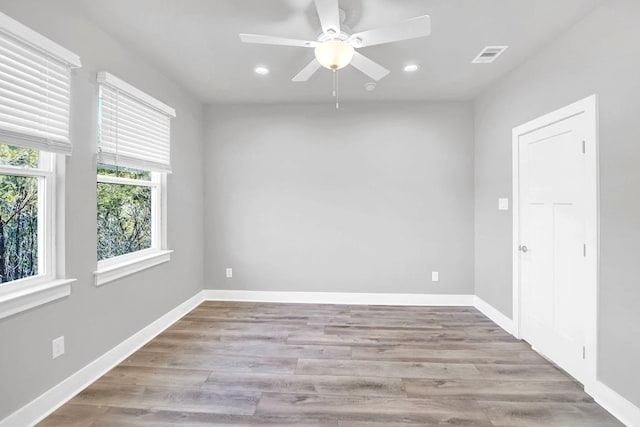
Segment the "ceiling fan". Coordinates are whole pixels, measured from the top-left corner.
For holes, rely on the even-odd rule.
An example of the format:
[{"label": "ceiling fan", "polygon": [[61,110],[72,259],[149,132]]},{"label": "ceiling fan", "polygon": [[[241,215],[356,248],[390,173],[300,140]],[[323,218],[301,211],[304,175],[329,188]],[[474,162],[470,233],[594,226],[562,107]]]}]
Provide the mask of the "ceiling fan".
[{"label": "ceiling fan", "polygon": [[360,53],[355,49],[428,36],[431,32],[430,17],[426,14],[392,26],[350,34],[344,31],[349,29],[341,28],[344,16],[344,12],[339,8],[339,0],[314,0],[322,28],[322,32],[315,41],[301,40],[254,34],[240,34],[241,41],[247,43],[314,48],[316,57],[291,80],[295,82],[307,82],[322,66],[334,72],[334,97],[336,93],[336,71],[350,65],[357,69],[377,82],[388,75],[390,71]]}]

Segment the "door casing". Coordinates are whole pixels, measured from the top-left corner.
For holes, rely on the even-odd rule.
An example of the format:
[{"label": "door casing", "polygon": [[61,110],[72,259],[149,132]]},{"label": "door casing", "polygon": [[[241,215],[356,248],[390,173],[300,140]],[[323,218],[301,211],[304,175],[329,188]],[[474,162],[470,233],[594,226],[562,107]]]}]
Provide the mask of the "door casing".
[{"label": "door casing", "polygon": [[519,246],[522,242],[520,240],[520,201],[519,186],[520,176],[519,170],[520,158],[519,145],[520,137],[563,120],[580,115],[585,115],[583,132],[586,161],[586,220],[587,270],[585,288],[587,294],[584,299],[586,303],[585,314],[587,321],[586,326],[585,357],[586,369],[585,378],[576,378],[590,389],[597,381],[597,340],[599,257],[599,191],[598,168],[598,102],[597,95],[593,95],[526,123],[513,129],[512,137],[513,169],[513,243],[512,247],[513,265],[513,334],[517,339],[522,339],[520,332],[521,295]]}]

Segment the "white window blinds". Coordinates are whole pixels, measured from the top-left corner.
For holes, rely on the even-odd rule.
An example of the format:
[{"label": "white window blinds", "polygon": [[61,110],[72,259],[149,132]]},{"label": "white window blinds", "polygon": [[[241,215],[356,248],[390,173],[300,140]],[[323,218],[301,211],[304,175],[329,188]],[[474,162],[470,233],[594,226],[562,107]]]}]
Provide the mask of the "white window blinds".
[{"label": "white window blinds", "polygon": [[70,154],[72,148],[69,136],[70,89],[70,80],[71,68],[81,67],[79,57],[4,14],[0,13],[0,142],[8,144],[48,151]]},{"label": "white window blinds", "polygon": [[170,172],[170,119],[175,116],[175,110],[152,97],[108,73],[103,72],[98,74],[98,80],[100,84],[99,127],[99,162],[113,165],[160,172]]}]

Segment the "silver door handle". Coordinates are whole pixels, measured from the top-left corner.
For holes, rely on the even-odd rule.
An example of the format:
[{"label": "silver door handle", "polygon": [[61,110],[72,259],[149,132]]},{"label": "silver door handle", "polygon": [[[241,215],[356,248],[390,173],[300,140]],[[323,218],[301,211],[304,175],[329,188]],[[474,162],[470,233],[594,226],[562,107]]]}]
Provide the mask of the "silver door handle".
[{"label": "silver door handle", "polygon": [[519,251],[524,252],[522,253],[527,253],[528,251],[528,249],[526,245],[520,245],[519,247]]}]

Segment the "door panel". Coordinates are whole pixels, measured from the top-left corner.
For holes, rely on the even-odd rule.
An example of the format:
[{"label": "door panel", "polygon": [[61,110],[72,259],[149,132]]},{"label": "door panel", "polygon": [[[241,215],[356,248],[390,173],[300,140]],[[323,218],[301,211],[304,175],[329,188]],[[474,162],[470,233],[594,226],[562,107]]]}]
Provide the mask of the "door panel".
[{"label": "door panel", "polygon": [[584,230],[583,223],[578,207],[574,205],[555,204],[554,209],[554,241],[555,258],[562,262],[554,264],[554,274],[556,282],[554,300],[554,315],[556,331],[568,340],[584,336],[584,320],[582,310],[584,303],[581,297],[582,293],[580,286],[580,270],[584,262],[583,253]]},{"label": "door panel", "polygon": [[585,296],[581,284],[581,276],[585,266],[584,249],[586,217],[584,199],[586,180],[582,137],[581,133],[583,116],[578,115],[547,126],[520,137],[519,142],[520,200],[520,234],[522,243],[527,249],[520,254],[521,329],[522,337],[535,348],[578,379],[582,378],[584,367],[582,352],[585,343],[584,314]]},{"label": "door panel", "polygon": [[536,266],[545,265],[551,262],[550,255],[552,251],[552,237],[551,233],[552,213],[547,205],[540,203],[530,203],[527,209],[522,212],[526,215],[524,222],[528,225],[527,230],[539,230],[539,232],[531,233],[523,233],[527,248],[526,256],[522,256],[522,289],[523,305],[527,307],[526,315],[534,319],[539,323],[548,325],[552,323],[553,311],[553,306],[546,303],[553,298],[552,277],[552,271],[547,268],[540,268]]}]

